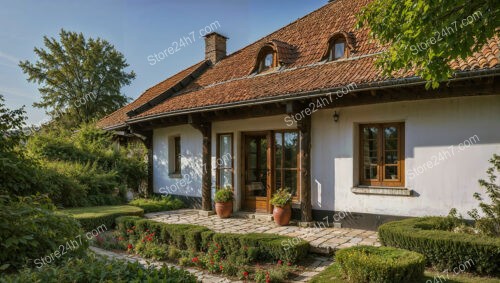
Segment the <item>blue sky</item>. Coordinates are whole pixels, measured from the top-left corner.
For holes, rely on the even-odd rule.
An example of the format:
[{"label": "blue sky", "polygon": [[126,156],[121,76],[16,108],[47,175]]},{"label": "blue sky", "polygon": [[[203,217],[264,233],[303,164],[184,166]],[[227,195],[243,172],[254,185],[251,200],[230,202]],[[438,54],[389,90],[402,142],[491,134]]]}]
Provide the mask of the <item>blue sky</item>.
[{"label": "blue sky", "polygon": [[[78,1],[60,0],[0,0],[0,69],[0,94],[3,94],[8,108],[18,108],[25,104],[29,123],[39,124],[46,116],[43,109],[32,108],[32,103],[40,99],[37,85],[26,81],[26,76],[17,65],[20,60],[36,61],[32,48],[43,46],[43,36],[57,37],[61,28],[71,31],[81,32],[87,37],[100,37],[109,41],[118,50],[124,54],[130,66],[127,70],[134,70],[136,78],[131,85],[123,88],[121,92],[132,98],[136,98],[147,88],[204,58],[204,41],[199,36],[199,31],[212,23],[218,22],[216,31],[228,37],[228,54],[233,52],[326,4],[328,0],[291,0],[287,1],[267,0],[213,0],[209,1],[197,0],[162,1],[158,0],[139,1],[125,0],[82,0]],[[173,42],[184,36],[189,36],[194,31],[196,35],[193,43],[153,65],[147,59],[149,55],[154,55],[171,46]]]}]

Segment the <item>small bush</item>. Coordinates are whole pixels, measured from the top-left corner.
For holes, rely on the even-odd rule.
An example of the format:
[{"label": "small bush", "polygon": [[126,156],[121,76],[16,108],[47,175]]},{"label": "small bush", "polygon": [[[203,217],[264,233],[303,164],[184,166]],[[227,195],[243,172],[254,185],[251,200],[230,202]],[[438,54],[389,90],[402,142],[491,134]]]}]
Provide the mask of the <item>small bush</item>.
[{"label": "small bush", "polygon": [[384,283],[417,282],[422,278],[424,272],[425,262],[424,256],[418,253],[405,250],[387,247],[358,246],[339,250],[336,254],[335,258],[339,265],[343,273],[349,282],[361,283],[365,282]]},{"label": "small bush", "polygon": [[115,225],[115,218],[122,216],[138,216],[142,217],[144,213],[143,209],[133,206],[122,205],[120,206],[99,206],[93,207],[75,208],[62,210],[61,212],[72,216],[79,221],[83,229],[87,232],[97,228],[104,224],[107,229],[112,229]]},{"label": "small bush", "polygon": [[221,203],[233,201],[234,199],[234,195],[233,191],[231,187],[227,187],[225,188],[221,188],[217,190],[214,197],[214,201],[217,202]]},{"label": "small bush", "polygon": [[197,280],[195,276],[186,271],[170,267],[164,266],[158,269],[152,266],[148,268],[143,267],[141,264],[103,258],[99,256],[94,256],[90,255],[83,258],[68,260],[64,265],[59,267],[47,266],[40,269],[28,269],[22,270],[18,273],[0,278],[0,282],[5,283],[44,282],[50,283],[69,282],[81,283],[92,282],[117,282],[121,283],[136,282],[158,283],[162,282],[181,283],[196,283]]},{"label": "small bush", "polygon": [[[36,266],[40,266],[42,258],[49,256],[51,262],[59,262],[60,259],[78,255],[82,253],[88,245],[85,236],[81,236],[81,231],[77,221],[70,217],[56,213],[52,204],[48,198],[44,197],[26,197],[15,200],[5,196],[0,196],[0,241],[1,245],[0,260],[0,271],[5,270],[9,272],[20,268],[26,264],[31,267]],[[71,248],[66,247],[68,243],[71,243]],[[50,256],[57,252],[59,256]]]},{"label": "small bush", "polygon": [[184,207],[184,203],[179,199],[173,197],[169,195],[170,196],[156,196],[152,198],[148,199],[144,198],[135,199],[129,202],[129,204],[135,206],[139,207],[143,209],[145,213],[157,212],[162,211],[176,210]]},{"label": "small bush", "polygon": [[471,266],[467,271],[482,274],[486,274],[495,275],[500,274],[500,238],[488,237],[435,229],[446,226],[447,220],[442,217],[422,217],[420,218],[412,218],[399,221],[389,222],[380,226],[378,230],[380,240],[384,245],[411,250],[425,255],[427,263],[434,266],[439,269],[446,269],[451,270],[463,262],[473,260],[475,264]]}]

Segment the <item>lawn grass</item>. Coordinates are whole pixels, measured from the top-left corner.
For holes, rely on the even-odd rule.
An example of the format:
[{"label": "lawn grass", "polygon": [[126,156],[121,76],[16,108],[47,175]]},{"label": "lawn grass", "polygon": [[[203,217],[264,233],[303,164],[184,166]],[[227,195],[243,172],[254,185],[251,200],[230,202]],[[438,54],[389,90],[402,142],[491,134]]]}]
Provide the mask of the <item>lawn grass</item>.
[{"label": "lawn grass", "polygon": [[138,213],[143,210],[139,207],[128,205],[119,205],[115,206],[102,206],[84,207],[72,208],[60,210],[63,213],[72,215],[75,219],[93,217],[99,217],[119,213],[134,213],[134,212]]},{"label": "lawn grass", "polygon": [[110,230],[115,224],[115,220],[117,217],[130,215],[131,216],[143,216],[144,212],[141,208],[135,206],[127,205],[117,205],[115,206],[105,206],[83,207],[66,209],[60,210],[60,214],[61,213],[67,214],[72,216],[79,221],[83,229],[87,231],[94,229],[99,226],[104,225]]},{"label": "lawn grass", "polygon": [[[424,283],[500,283],[500,278],[485,277],[481,277],[463,273],[463,274],[456,275],[452,272],[448,273],[448,277],[446,273],[445,273],[428,270],[424,272],[424,277],[421,282]],[[328,267],[323,271],[315,276],[311,279],[310,283],[345,283],[346,281],[342,276],[340,268],[338,264],[334,263]]]}]

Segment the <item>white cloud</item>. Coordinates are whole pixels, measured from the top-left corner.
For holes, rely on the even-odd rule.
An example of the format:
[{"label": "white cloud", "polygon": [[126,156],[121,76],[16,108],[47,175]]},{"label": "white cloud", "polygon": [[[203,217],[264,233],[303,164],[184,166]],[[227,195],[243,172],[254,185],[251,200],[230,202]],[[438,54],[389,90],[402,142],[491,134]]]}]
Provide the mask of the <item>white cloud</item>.
[{"label": "white cloud", "polygon": [[16,57],[1,51],[0,52],[0,64],[6,66],[12,67],[16,67],[18,64],[18,63],[20,60]]}]

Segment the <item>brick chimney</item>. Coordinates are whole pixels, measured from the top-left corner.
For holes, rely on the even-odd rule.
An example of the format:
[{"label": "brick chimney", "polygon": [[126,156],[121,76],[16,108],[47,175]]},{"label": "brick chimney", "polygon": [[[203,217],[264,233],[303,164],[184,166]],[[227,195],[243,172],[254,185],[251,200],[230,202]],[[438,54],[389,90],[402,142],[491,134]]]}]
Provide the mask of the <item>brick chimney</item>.
[{"label": "brick chimney", "polygon": [[210,60],[214,65],[221,60],[226,56],[226,43],[227,37],[224,36],[215,32],[211,32],[205,36],[205,56],[206,60]]}]

